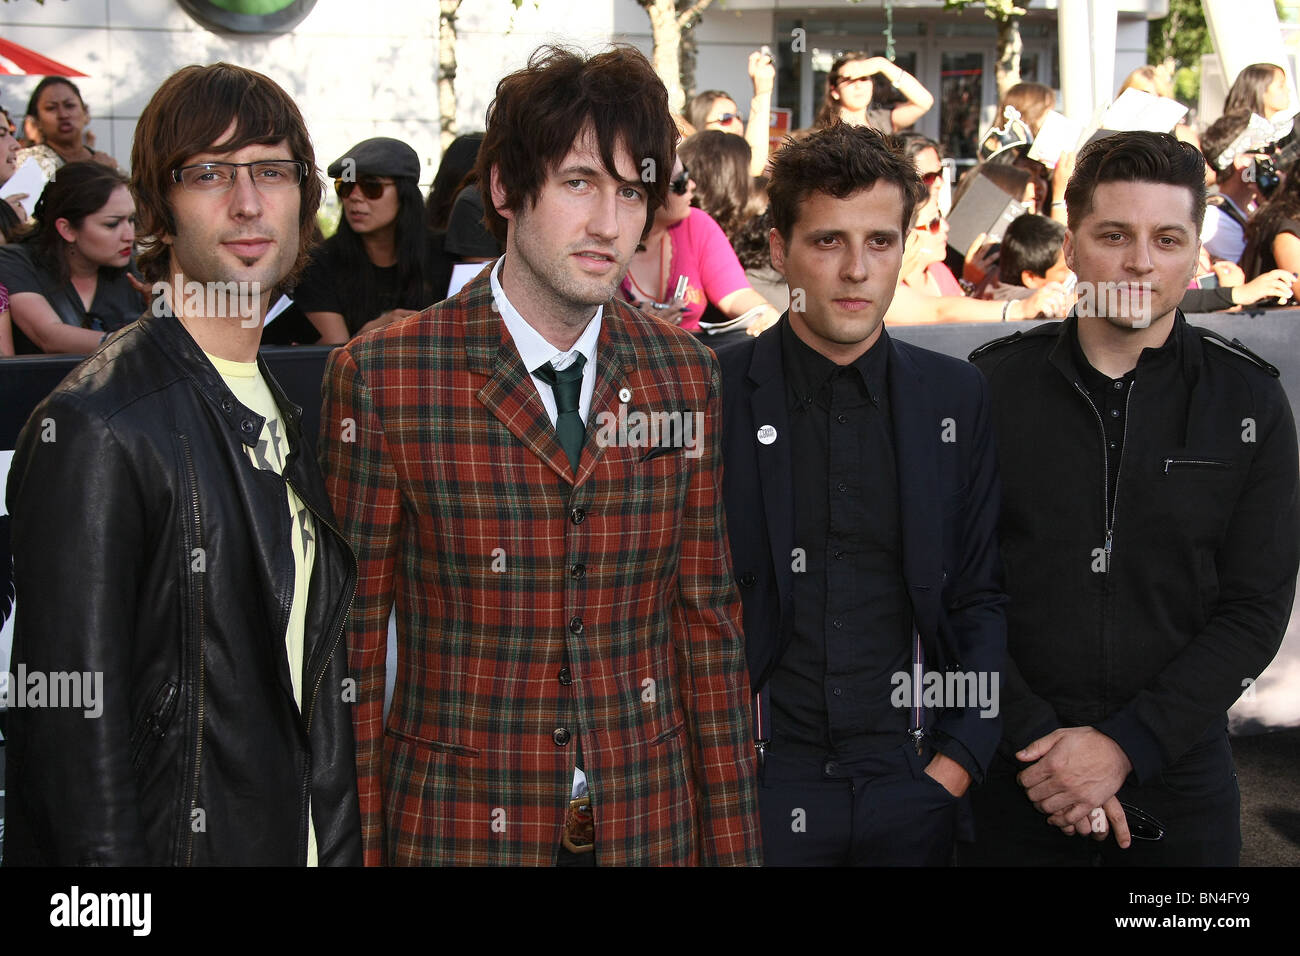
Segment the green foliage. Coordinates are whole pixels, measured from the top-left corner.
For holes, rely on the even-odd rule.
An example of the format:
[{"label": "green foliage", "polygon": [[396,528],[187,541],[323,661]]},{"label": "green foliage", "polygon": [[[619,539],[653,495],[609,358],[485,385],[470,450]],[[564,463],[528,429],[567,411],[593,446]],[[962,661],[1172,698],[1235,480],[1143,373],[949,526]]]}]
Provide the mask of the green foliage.
[{"label": "green foliage", "polygon": [[1026,12],[1025,8],[1017,5],[1014,0],[944,0],[944,10],[955,10],[961,13],[968,7],[980,2],[985,8],[985,15],[994,20],[1001,23],[1016,17],[1023,16]]},{"label": "green foliage", "polygon": [[1169,12],[1165,18],[1150,22],[1148,26],[1148,64],[1159,65],[1169,59],[1174,60],[1174,97],[1186,105],[1195,104],[1199,96],[1200,70],[1200,57],[1213,49],[1200,0],[1168,0]]},{"label": "green foliage", "polygon": [[1191,68],[1199,70],[1200,55],[1212,52],[1211,40],[1200,0],[1168,0],[1169,12],[1165,18],[1149,22],[1148,30],[1148,63],[1159,64],[1169,57],[1174,59],[1176,68]]}]

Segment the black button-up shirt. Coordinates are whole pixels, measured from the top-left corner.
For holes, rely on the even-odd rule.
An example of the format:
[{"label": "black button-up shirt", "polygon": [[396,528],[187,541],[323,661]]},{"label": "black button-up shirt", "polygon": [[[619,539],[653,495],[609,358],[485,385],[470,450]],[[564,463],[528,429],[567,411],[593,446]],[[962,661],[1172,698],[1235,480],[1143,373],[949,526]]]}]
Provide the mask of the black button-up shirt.
[{"label": "black button-up shirt", "polygon": [[[1078,339],[1077,323],[1070,327],[1068,336],[1072,357],[1082,385],[1101,419],[1105,443],[1107,490],[1107,518],[1109,526],[1113,515],[1125,437],[1130,394],[1136,378],[1137,368],[1114,380],[1093,366],[1087,358]],[[1139,367],[1145,362],[1177,355],[1176,336],[1170,335],[1160,347],[1143,349],[1139,357]]]},{"label": "black button-up shirt", "polygon": [[844,758],[898,747],[905,739],[910,711],[891,706],[892,675],[911,666],[911,611],[901,569],[902,542],[898,482],[887,396],[888,341],[884,331],[874,346],[850,366],[838,366],[802,342],[787,323],[781,333],[791,431],[795,516],[793,638],[771,680],[773,753],[795,756],[831,755]]}]

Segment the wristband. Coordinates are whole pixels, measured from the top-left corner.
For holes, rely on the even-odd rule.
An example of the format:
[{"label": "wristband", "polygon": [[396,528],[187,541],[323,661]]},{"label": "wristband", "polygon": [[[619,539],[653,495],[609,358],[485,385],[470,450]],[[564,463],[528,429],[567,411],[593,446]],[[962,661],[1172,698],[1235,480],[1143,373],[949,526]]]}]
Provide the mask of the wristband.
[{"label": "wristband", "polygon": [[1005,302],[1002,310],[1001,321],[1006,322],[1008,318],[1009,309],[1012,304],[1011,299]]}]

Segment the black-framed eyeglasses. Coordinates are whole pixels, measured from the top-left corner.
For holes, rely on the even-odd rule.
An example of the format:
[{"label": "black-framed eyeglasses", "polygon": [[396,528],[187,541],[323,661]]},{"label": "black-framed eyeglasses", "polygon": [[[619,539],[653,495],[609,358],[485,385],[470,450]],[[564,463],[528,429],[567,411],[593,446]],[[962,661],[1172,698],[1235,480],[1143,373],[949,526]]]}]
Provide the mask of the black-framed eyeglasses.
[{"label": "black-framed eyeglasses", "polygon": [[364,197],[370,200],[377,200],[383,195],[385,187],[390,184],[392,180],[382,180],[370,177],[366,177],[355,181],[347,181],[340,179],[335,179],[335,190],[340,199],[346,199],[351,195],[355,188],[359,186]]},{"label": "black-framed eyeglasses", "polygon": [[187,190],[199,192],[225,192],[233,189],[239,168],[247,168],[252,182],[258,190],[270,190],[299,185],[307,173],[307,163],[295,160],[265,160],[245,163],[214,162],[188,165],[172,170],[172,178]]},{"label": "black-framed eyeglasses", "polygon": [[671,180],[669,185],[672,192],[677,195],[685,195],[688,189],[689,171],[683,166],[682,172]]},{"label": "black-framed eyeglasses", "polygon": [[1164,825],[1156,818],[1142,810],[1121,800],[1120,805],[1125,815],[1131,837],[1136,840],[1151,841],[1157,841],[1162,840],[1166,832]]}]

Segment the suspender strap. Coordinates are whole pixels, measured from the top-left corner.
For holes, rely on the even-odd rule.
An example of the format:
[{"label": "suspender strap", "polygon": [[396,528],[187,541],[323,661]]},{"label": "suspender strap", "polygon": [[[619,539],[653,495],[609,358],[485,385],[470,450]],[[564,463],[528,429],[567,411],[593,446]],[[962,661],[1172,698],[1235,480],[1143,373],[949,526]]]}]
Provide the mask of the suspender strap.
[{"label": "suspender strap", "polygon": [[919,630],[914,628],[912,659],[912,692],[913,698],[908,732],[915,745],[918,755],[922,752],[924,739],[926,732],[924,725],[924,709],[922,705],[922,693],[925,664],[925,657]]}]

